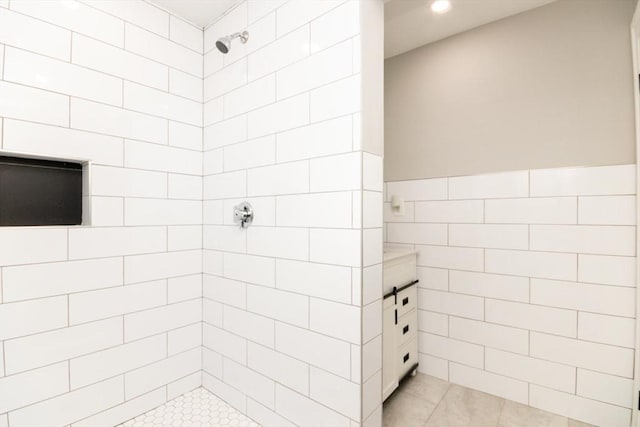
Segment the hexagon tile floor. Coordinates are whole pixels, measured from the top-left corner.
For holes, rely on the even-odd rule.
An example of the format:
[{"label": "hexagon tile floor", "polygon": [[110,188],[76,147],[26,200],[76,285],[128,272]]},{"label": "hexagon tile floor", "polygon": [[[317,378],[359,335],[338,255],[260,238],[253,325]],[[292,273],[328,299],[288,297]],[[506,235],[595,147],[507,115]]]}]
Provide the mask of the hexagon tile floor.
[{"label": "hexagon tile floor", "polygon": [[117,426],[118,427],[217,427],[223,426],[246,427],[261,427],[259,425],[236,410],[203,388],[199,388],[174,399],[159,407]]}]

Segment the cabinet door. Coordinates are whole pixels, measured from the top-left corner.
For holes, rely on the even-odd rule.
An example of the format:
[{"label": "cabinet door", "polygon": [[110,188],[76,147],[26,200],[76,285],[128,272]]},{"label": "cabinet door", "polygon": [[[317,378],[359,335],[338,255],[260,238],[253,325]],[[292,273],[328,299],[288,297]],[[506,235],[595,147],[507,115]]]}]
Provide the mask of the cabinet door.
[{"label": "cabinet door", "polygon": [[388,297],[383,302],[383,332],[382,336],[383,342],[382,372],[383,382],[382,387],[383,401],[397,388],[398,384],[397,343],[395,318],[396,320],[395,306],[393,297]]}]

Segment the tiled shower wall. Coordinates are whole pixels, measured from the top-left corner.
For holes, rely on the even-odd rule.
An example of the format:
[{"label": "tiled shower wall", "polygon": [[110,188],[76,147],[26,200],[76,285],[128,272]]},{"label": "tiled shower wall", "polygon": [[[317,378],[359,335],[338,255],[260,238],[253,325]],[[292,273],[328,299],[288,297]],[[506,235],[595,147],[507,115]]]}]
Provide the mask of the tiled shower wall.
[{"label": "tiled shower wall", "polygon": [[[285,427],[298,425],[344,427],[357,426],[380,406],[379,345],[365,367],[360,364],[362,345],[380,335],[380,302],[363,307],[362,266],[380,264],[382,253],[382,157],[363,152],[360,124],[362,78],[360,74],[360,1],[324,0],[320,1],[245,1],[205,31],[204,134],[204,267],[203,385],[265,426]],[[228,55],[221,56],[213,46],[217,37],[247,28],[251,38],[245,46],[236,41]],[[244,199],[253,205],[256,219],[245,231],[232,222],[232,207]],[[373,209],[362,209],[362,201],[373,203]],[[361,392],[370,397],[361,406]],[[370,422],[379,421],[379,411]]]},{"label": "tiled shower wall", "polygon": [[90,190],[92,206],[92,226],[0,228],[0,426],[113,426],[201,384],[202,72],[202,31],[147,3],[116,1],[4,1],[0,1],[0,101],[1,149],[10,151],[92,160]]},{"label": "tiled shower wall", "polygon": [[[636,182],[634,165],[619,166],[521,171],[497,174],[394,182],[386,183],[385,221],[387,242],[414,246],[419,252],[419,346],[421,371],[453,382],[596,425],[629,426],[633,396],[636,236]],[[394,195],[405,199],[405,216],[394,215],[389,202]]]}]

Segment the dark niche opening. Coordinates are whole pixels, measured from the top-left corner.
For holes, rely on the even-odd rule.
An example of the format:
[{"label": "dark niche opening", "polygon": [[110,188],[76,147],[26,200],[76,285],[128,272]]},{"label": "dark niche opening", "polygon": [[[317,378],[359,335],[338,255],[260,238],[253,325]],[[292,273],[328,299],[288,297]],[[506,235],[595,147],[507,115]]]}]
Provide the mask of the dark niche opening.
[{"label": "dark niche opening", "polygon": [[77,225],[82,224],[82,190],[83,168],[82,164],[65,161],[59,161],[24,158],[0,155],[0,226]]}]

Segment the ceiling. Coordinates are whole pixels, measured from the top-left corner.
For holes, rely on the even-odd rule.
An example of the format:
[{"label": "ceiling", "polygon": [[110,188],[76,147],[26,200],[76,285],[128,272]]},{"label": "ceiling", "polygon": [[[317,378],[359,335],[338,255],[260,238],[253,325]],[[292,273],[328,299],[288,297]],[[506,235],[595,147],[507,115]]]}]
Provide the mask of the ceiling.
[{"label": "ceiling", "polygon": [[482,25],[550,3],[556,0],[451,0],[452,7],[450,11],[441,15],[434,14],[430,9],[431,0],[387,0],[385,6],[385,59],[408,51],[418,47]]},{"label": "ceiling", "polygon": [[200,27],[204,28],[221,16],[234,5],[241,0],[150,0],[154,3],[171,12],[176,15],[181,17]]}]

